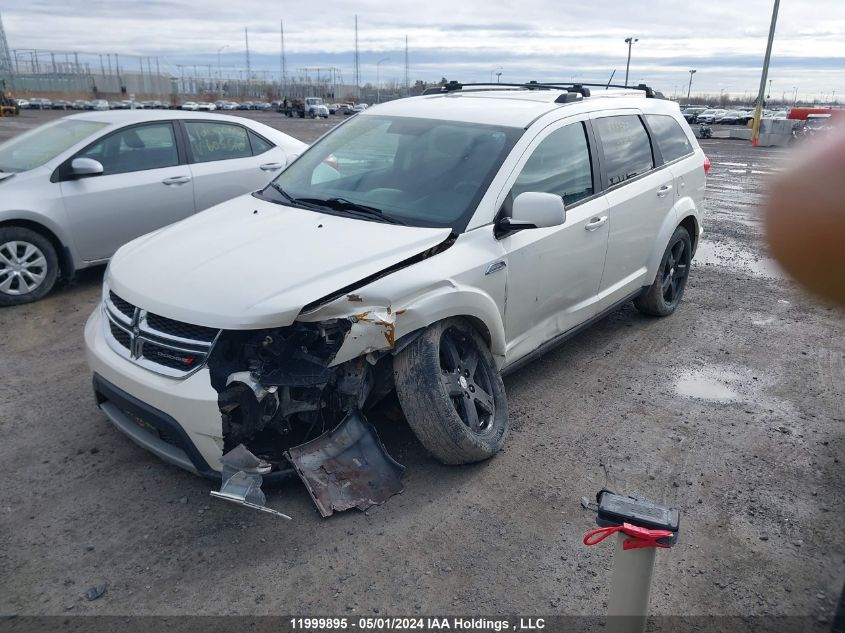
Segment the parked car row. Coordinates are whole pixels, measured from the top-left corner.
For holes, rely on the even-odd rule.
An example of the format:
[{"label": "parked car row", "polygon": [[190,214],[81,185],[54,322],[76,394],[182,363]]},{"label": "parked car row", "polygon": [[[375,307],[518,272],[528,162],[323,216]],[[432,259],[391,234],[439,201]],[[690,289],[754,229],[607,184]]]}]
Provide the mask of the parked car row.
[{"label": "parked car row", "polygon": [[[724,125],[746,125],[754,117],[754,109],[745,108],[737,109],[731,109],[711,108],[699,106],[691,106],[684,109],[682,113],[686,121],[691,124],[694,123],[712,124],[716,123]],[[762,118],[785,119],[788,115],[788,111],[784,110],[769,110],[767,109],[763,111]]]}]

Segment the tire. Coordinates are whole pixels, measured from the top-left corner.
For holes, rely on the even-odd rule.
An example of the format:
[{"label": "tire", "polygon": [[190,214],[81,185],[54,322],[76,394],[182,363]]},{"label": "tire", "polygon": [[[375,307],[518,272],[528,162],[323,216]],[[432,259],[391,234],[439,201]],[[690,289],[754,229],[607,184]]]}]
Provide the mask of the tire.
[{"label": "tire", "polygon": [[653,284],[640,296],[634,300],[634,304],[639,311],[647,315],[664,317],[673,313],[681,300],[688,278],[692,253],[692,244],[688,231],[680,225],[672,235],[662,259]]},{"label": "tire", "polygon": [[37,301],[44,297],[53,287],[59,274],[59,264],[56,252],[51,242],[41,234],[24,227],[9,226],[0,228],[0,306],[12,306]]},{"label": "tire", "polygon": [[504,444],[508,431],[507,401],[503,383],[487,344],[475,329],[464,319],[452,318],[431,325],[394,359],[394,377],[398,399],[409,425],[425,448],[437,459],[445,464],[462,464],[478,462],[492,457]]}]

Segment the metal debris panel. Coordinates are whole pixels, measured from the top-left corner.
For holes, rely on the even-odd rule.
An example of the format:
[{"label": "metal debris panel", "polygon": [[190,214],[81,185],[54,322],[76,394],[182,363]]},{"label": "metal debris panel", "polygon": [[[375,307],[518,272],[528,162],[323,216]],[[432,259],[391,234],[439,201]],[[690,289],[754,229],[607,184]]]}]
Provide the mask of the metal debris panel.
[{"label": "metal debris panel", "polygon": [[382,503],[394,495],[404,491],[401,477],[405,468],[390,457],[373,428],[358,410],[349,413],[337,427],[315,439],[290,449],[286,454],[300,476],[323,517],[329,517],[333,512],[356,508],[363,510]]}]

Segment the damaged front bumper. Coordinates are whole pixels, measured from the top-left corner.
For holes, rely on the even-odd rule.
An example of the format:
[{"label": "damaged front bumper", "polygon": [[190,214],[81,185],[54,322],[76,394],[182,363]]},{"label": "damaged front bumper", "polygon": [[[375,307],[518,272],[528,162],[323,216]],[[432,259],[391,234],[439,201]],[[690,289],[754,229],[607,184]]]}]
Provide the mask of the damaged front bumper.
[{"label": "damaged front bumper", "polygon": [[[226,474],[226,456],[241,444],[255,458],[269,465],[261,477],[276,480],[297,474],[302,478],[323,516],[351,507],[366,508],[402,491],[400,478],[403,468],[390,458],[360,410],[392,388],[390,364],[361,357],[333,364],[338,351],[356,334],[357,319],[337,320],[328,324],[299,324],[271,330],[224,333],[205,367],[181,381],[158,375],[113,354],[102,337],[101,310],[95,310],[85,328],[89,364],[94,371],[94,388],[99,406],[114,425],[138,444],[172,464],[200,475],[217,478],[223,470],[223,487],[217,495],[250,507],[265,506],[259,495],[261,481]],[[383,347],[395,342],[382,336]]]}]

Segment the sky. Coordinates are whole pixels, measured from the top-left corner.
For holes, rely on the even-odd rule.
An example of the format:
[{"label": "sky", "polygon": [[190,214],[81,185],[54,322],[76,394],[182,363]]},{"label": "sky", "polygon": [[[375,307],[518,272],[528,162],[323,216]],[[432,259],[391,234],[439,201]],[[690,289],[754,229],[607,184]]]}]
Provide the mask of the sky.
[{"label": "sky", "polygon": [[[403,81],[405,36],[408,40],[411,80],[437,81],[443,76],[465,82],[494,80],[498,71],[502,82],[545,81],[606,82],[615,69],[614,83],[624,82],[629,36],[637,38],[632,50],[630,82],[645,82],[669,95],[686,94],[690,68],[696,69],[692,92],[738,96],[757,93],[774,0],[611,0],[547,1],[431,0],[408,2],[401,0],[304,0],[273,3],[260,0],[3,0],[0,10],[10,48],[120,54],[123,65],[132,69],[132,56],[157,56],[161,69],[178,74],[177,65],[212,65],[226,68],[246,68],[244,28],[249,30],[251,69],[280,72],[280,21],[284,20],[286,64],[290,76],[303,67],[339,67],[346,83],[353,83],[354,17],[357,13],[361,82]],[[769,74],[772,98],[791,94],[796,85],[801,98],[845,97],[845,0],[782,0]]]}]

